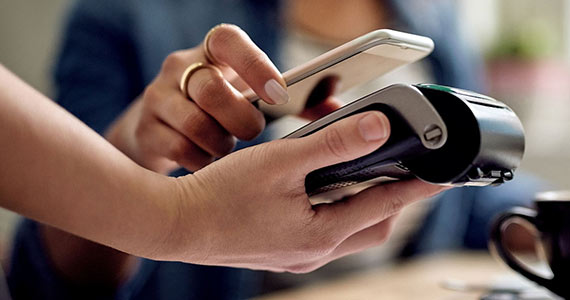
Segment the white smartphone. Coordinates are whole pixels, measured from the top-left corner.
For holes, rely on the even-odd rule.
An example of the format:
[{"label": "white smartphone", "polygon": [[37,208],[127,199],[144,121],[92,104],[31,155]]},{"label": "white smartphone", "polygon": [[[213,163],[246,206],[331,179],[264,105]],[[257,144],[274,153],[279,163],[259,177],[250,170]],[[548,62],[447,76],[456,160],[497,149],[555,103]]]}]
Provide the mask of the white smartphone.
[{"label": "white smartphone", "polygon": [[[435,46],[431,38],[387,29],[382,29],[368,33],[329,51],[301,65],[287,71],[283,75],[288,87],[287,89],[290,96],[289,103],[282,105],[269,105],[259,100],[260,109],[269,115],[276,118],[291,114],[299,114],[305,108],[308,97],[317,84],[326,77],[334,77],[340,83],[335,91],[338,94],[379,77],[397,68],[419,60],[430,54]],[[249,89],[243,93],[251,102],[256,101],[260,98]]]}]

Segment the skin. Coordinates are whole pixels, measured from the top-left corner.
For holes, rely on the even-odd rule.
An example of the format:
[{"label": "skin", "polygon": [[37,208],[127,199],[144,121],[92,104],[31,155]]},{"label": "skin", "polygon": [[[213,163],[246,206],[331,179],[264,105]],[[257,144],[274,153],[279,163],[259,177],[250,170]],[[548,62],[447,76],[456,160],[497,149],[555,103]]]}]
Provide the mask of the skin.
[{"label": "skin", "polygon": [[443,188],[415,180],[373,187],[338,203],[312,207],[304,190],[304,177],[312,170],[365,155],[380,147],[388,138],[390,130],[388,119],[379,112],[362,113],[342,120],[308,137],[270,142],[233,153],[188,176],[172,178],[158,174],[139,166],[86,126],[49,100],[23,83],[5,69],[0,67],[0,140],[4,141],[0,151],[0,204],[9,209],[71,233],[134,255],[160,260],[171,260],[210,265],[229,266],[278,271],[308,272],[334,259],[382,243],[387,237],[393,215],[410,203],[433,195]]},{"label": "skin", "polygon": [[[12,169],[2,168],[0,199],[2,205],[50,225],[42,226],[42,235],[53,266],[63,277],[84,287],[91,286],[113,290],[136,270],[137,258],[127,253],[151,258],[279,271],[308,272],[332,260],[382,243],[388,236],[398,211],[409,203],[436,194],[440,188],[413,181],[387,185],[365,191],[345,202],[317,207],[309,207],[302,183],[307,169],[302,163],[312,164],[328,155],[337,159],[348,159],[367,149],[367,143],[357,142],[355,148],[347,147],[355,141],[341,139],[336,132],[355,133],[356,115],[329,131],[306,141],[324,146],[306,153],[308,161],[299,161],[299,155],[286,156],[304,149],[292,141],[280,141],[244,150],[220,160],[205,168],[216,158],[228,154],[235,145],[235,138],[250,139],[260,133],[265,124],[261,114],[245,102],[239,91],[250,87],[267,102],[271,103],[262,85],[271,78],[283,84],[281,75],[269,60],[239,28],[229,26],[215,32],[209,46],[223,75],[211,69],[201,69],[193,74],[187,92],[194,101],[188,101],[178,89],[178,81],[185,67],[196,61],[206,61],[201,47],[175,52],[167,58],[160,73],[139,98],[118,118],[105,135],[108,141],[140,166],[164,174],[181,166],[193,171],[200,170],[196,175],[175,179],[167,179],[139,168],[71,117],[45,103],[45,99],[21,84],[17,94],[8,83],[15,80],[2,69],[2,93],[2,99],[30,99],[43,105],[27,104],[14,110],[22,112],[12,122],[30,121],[29,126],[18,126],[15,131],[27,137],[12,149],[1,149],[2,157],[17,157]],[[346,1],[314,1],[290,0],[287,13],[294,26],[338,44],[371,30],[387,27],[382,1],[361,1],[359,5]],[[312,120],[338,107],[335,101],[328,100],[305,111],[301,115]],[[1,141],[15,138],[4,125],[11,111],[2,107]],[[18,174],[17,168],[30,163],[31,157],[34,164],[33,172]],[[45,154],[35,143],[43,137],[41,145],[52,151]],[[57,125],[45,124],[36,119],[57,120]],[[277,165],[273,156],[288,158]],[[54,158],[56,163],[46,165],[45,157]],[[32,143],[37,153],[25,152]],[[67,198],[53,199],[63,191]],[[212,110],[222,104],[227,110]],[[227,114],[236,109],[240,114]],[[74,153],[68,161],[69,149]],[[75,182],[70,192],[69,182]],[[35,112],[33,117],[25,112]]]},{"label": "skin", "polygon": [[[159,74],[140,97],[114,122],[105,135],[107,140],[139,165],[164,175],[181,166],[192,171],[196,171],[230,152],[235,144],[235,138],[251,139],[263,130],[265,122],[260,113],[244,100],[239,91],[250,87],[267,102],[271,102],[262,88],[267,80],[274,79],[283,84],[281,75],[264,53],[255,46],[243,31],[233,26],[225,26],[215,31],[208,44],[211,54],[221,63],[217,65],[223,76],[214,70],[206,68],[193,73],[188,85],[188,93],[194,101],[188,101],[178,89],[178,82],[185,67],[196,61],[206,61],[201,44],[192,49],[178,51],[167,57]],[[83,285],[108,286],[114,287],[125,281],[136,269],[138,258],[90,241],[50,226],[44,226],[42,232],[49,255],[57,271],[70,281]],[[323,102],[304,111],[301,116],[310,119],[315,119],[339,107],[339,103],[329,98]],[[222,102],[227,109],[215,111],[209,109]],[[60,247],[62,238],[69,242],[70,247]],[[240,118],[235,118],[235,113],[228,115],[234,108],[238,109]],[[339,40],[349,38],[345,33]],[[110,268],[91,268],[98,265]],[[355,30],[348,35],[358,35]],[[210,88],[202,88],[205,82]],[[231,57],[224,53],[235,53]]]},{"label": "skin", "polygon": [[[179,90],[178,83],[186,67],[196,61],[207,62],[202,45],[173,53],[166,58],[158,75],[139,98],[112,124],[104,136],[108,141],[140,165],[150,170],[166,175],[180,166],[194,172],[232,151],[237,138],[248,140],[258,135],[265,127],[265,120],[261,112],[245,99],[239,91],[251,88],[268,103],[273,102],[264,90],[264,84],[271,78],[285,85],[281,75],[275,66],[241,29],[233,25],[224,25],[214,31],[210,37],[208,47],[217,64],[215,65],[221,72],[211,68],[204,68],[195,72],[189,80],[187,94],[191,97],[191,101]],[[49,226],[43,226],[42,232],[48,253],[57,271],[69,280],[82,285],[115,286],[125,281],[137,267],[137,258],[122,252],[111,249]],[[315,119],[339,107],[340,103],[330,97],[307,109],[301,115],[308,119]],[[61,247],[61,240],[69,241],[67,247]],[[109,268],[91,267],[109,264]]]},{"label": "skin", "polygon": [[285,86],[282,76],[270,60],[239,27],[232,25],[224,25],[215,30],[209,40],[209,49],[218,64],[213,68],[202,68],[193,73],[189,80],[187,93],[193,101],[189,101],[179,89],[178,83],[186,67],[195,62],[207,62],[202,45],[191,49],[176,51],[166,58],[158,75],[145,91],[111,127],[105,136],[111,143],[142,166],[160,173],[166,174],[182,166],[189,170],[194,171],[231,152],[236,143],[236,139],[251,140],[264,129],[265,121],[263,114],[238,91],[250,87],[265,101],[270,104],[274,103],[263,88],[267,81],[273,79]]}]

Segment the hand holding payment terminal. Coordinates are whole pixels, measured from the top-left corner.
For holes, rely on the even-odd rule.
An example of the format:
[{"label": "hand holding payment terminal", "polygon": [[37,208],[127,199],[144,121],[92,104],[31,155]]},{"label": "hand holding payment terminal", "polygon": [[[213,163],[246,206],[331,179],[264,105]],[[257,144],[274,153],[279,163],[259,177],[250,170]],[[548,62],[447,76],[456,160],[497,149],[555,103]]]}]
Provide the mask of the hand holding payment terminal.
[{"label": "hand holding payment terminal", "polygon": [[376,110],[386,114],[391,124],[391,136],[385,144],[375,151],[361,158],[315,170],[306,177],[306,191],[313,203],[328,202],[340,199],[383,181],[398,180],[414,177],[430,183],[446,185],[496,185],[512,179],[514,171],[520,164],[524,150],[524,133],[521,122],[512,110],[504,104],[489,97],[462,90],[432,84],[409,85],[397,84],[377,91],[353,102],[309,124],[290,134],[286,138],[302,137],[317,131],[342,118],[365,111]]}]

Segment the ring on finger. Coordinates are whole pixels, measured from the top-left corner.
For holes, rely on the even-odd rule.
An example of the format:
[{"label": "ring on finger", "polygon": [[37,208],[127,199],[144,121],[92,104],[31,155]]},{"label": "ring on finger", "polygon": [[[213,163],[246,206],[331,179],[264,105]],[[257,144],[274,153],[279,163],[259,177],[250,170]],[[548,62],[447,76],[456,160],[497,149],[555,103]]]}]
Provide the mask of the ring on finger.
[{"label": "ring on finger", "polygon": [[188,84],[191,76],[197,71],[203,68],[209,68],[213,70],[214,70],[220,74],[220,76],[223,76],[221,72],[218,68],[213,65],[200,62],[195,62],[188,66],[184,71],[180,80],[179,87],[182,93],[189,99],[190,99],[190,95],[188,93]]},{"label": "ring on finger", "polygon": [[209,47],[209,41],[214,32],[218,29],[228,24],[222,23],[215,26],[209,30],[204,39],[203,46],[203,50],[204,54],[208,61],[212,64],[221,65],[221,64],[211,53]]}]

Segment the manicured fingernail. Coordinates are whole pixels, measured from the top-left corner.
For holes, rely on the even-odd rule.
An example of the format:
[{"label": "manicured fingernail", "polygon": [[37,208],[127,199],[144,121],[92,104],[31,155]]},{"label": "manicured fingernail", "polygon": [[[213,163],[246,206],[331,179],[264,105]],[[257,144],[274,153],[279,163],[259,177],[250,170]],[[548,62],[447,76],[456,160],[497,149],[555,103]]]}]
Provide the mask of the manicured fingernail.
[{"label": "manicured fingernail", "polygon": [[376,114],[370,113],[361,119],[360,119],[358,124],[361,135],[367,142],[378,141],[387,138],[388,134],[388,124],[385,124],[387,120],[385,118],[381,118]]},{"label": "manicured fingernail", "polygon": [[274,79],[271,79],[266,82],[264,87],[267,94],[275,104],[284,104],[288,102],[289,100],[289,96],[287,92],[283,86],[278,82]]}]

